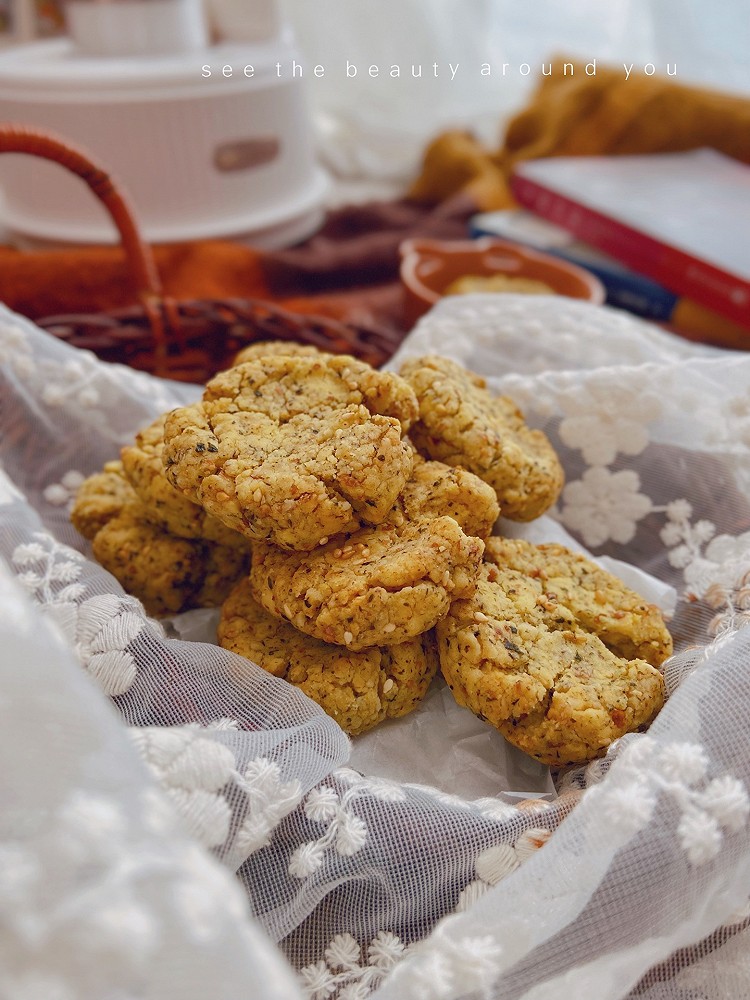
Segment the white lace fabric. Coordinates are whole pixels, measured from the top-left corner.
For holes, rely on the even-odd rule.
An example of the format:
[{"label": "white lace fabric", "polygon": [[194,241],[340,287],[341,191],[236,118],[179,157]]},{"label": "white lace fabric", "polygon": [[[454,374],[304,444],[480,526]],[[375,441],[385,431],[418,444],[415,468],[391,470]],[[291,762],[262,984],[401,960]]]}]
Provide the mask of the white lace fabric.
[{"label": "white lace fabric", "polygon": [[750,358],[687,344],[620,313],[554,297],[476,296],[446,300],[407,338],[399,357],[434,352],[451,356],[485,375],[494,389],[510,394],[557,445],[568,481],[553,516],[592,552],[628,562],[678,589],[673,626],[677,652],[665,669],[670,698],[649,732],[620,739],[604,760],[557,776],[557,799],[519,802],[511,788],[472,802],[430,786],[393,781],[349,767],[350,742],[332,720],[293,687],[213,644],[175,640],[88,557],[89,549],[67,521],[76,486],[158,413],[197,397],[198,388],[158,381],[65,346],[8,311],[0,311],[0,747],[0,997],[15,1000],[84,1000],[180,997],[336,998],[591,997],[698,1000],[750,994],[745,944],[750,890],[748,683],[750,595]]}]

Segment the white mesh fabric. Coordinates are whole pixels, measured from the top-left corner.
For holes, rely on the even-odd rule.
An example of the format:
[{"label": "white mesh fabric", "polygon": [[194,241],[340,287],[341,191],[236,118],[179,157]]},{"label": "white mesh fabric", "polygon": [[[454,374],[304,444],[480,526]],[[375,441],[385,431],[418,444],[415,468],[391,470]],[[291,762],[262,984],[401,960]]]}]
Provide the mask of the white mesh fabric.
[{"label": "white mesh fabric", "polygon": [[[157,413],[196,397],[200,390],[151,379],[66,347],[9,312],[0,313],[0,538],[3,646],[0,742],[4,750],[0,847],[1,997],[161,996],[462,997],[633,996],[711,1000],[748,991],[743,908],[750,896],[748,697],[750,530],[750,359],[689,345],[619,313],[562,299],[477,296],[444,301],[409,337],[400,355],[438,352],[465,362],[514,398],[555,443],[565,466],[568,484],[554,514],[590,550],[632,563],[676,587],[681,597],[672,623],[678,652],[665,670],[671,697],[648,734],[623,738],[602,762],[558,776],[558,799],[518,804],[510,788],[476,801],[346,768],[350,743],[338,727],[296,689],[212,644],[173,640],[97,565],[68,521],[68,506],[80,478],[96,470]],[[254,920],[252,924],[210,854],[236,875]],[[273,942],[299,973],[294,984]]]}]

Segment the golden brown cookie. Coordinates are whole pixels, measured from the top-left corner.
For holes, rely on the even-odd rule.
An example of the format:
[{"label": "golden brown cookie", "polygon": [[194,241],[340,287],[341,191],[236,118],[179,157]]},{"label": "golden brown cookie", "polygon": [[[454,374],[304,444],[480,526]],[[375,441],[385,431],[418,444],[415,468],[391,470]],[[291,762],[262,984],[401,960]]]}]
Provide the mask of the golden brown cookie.
[{"label": "golden brown cookie", "polygon": [[515,404],[508,397],[491,395],[483,379],[454,362],[442,357],[430,356],[407,361],[400,372],[413,388],[419,401],[419,421],[411,428],[410,436],[420,452],[433,459],[464,467],[479,476],[495,489],[504,516],[513,520],[528,521],[538,517],[554,503],[560,494],[564,480],[562,467],[547,437],[541,431],[529,429]]},{"label": "golden brown cookie", "polygon": [[315,346],[282,340],[254,342],[238,352],[233,361],[233,367],[259,358],[271,356],[289,356],[318,357],[324,356],[328,353],[319,349]]},{"label": "golden brown cookie", "polygon": [[87,478],[78,489],[70,516],[75,529],[88,540],[92,540],[100,529],[110,520],[119,514],[125,505],[136,500],[135,494],[124,474],[122,463],[118,461],[111,461],[105,465],[103,471]]},{"label": "golden brown cookie", "polygon": [[144,505],[149,518],[172,534],[189,539],[205,539],[226,545],[246,547],[248,543],[241,535],[210,515],[198,504],[174,488],[166,477],[163,460],[165,415],[161,415],[150,425],[138,432],[134,444],[121,448],[121,458],[124,472],[137,495]]},{"label": "golden brown cookie", "polygon": [[484,546],[480,539],[467,536],[452,517],[409,521],[401,515],[379,526],[361,529],[347,539],[334,540],[310,553],[290,553],[265,544],[255,546],[250,580],[254,597],[271,613],[292,622],[297,629],[327,642],[344,645],[353,650],[406,641],[430,629],[447,612],[453,599],[472,594]]},{"label": "golden brown cookie", "polygon": [[597,636],[617,655],[628,659],[641,658],[658,668],[673,652],[672,638],[658,607],[649,603],[614,576],[589,559],[558,544],[535,545],[525,541],[494,537],[488,541],[485,552],[485,561],[510,569],[537,580],[552,609],[559,603],[570,610],[581,627]]},{"label": "golden brown cookie", "polygon": [[565,605],[545,590],[544,579],[489,562],[483,564],[476,592],[469,600],[457,600],[436,628],[442,672],[458,702],[498,729],[509,741],[542,762],[554,766],[587,761],[602,754],[613,740],[650,722],[663,704],[664,685],[661,673],[644,659],[619,657]]},{"label": "golden brown cookie", "polygon": [[80,487],[70,518],[81,533],[92,541],[93,553],[98,562],[118,580],[126,591],[141,600],[149,613],[155,615],[180,612],[194,607],[212,607],[221,604],[238,578],[247,573],[250,553],[240,537],[240,545],[226,546],[203,540],[179,538],[167,532],[152,521],[124,475],[120,461],[107,464],[103,472],[89,477]]},{"label": "golden brown cookie", "polygon": [[291,550],[311,550],[333,535],[384,521],[410,474],[413,463],[411,449],[401,436],[418,412],[413,392],[400,377],[377,371],[349,356],[333,356],[318,358],[278,356],[260,358],[220,373],[208,384],[202,403],[173,411],[166,419],[164,457],[167,477],[172,485],[227,525],[254,540],[269,540]]},{"label": "golden brown cookie", "polygon": [[235,588],[223,606],[218,632],[220,645],[252,660],[264,669],[296,686],[317,703],[349,734],[356,735],[370,729],[386,718],[398,717],[410,712],[421,702],[437,669],[437,656],[432,632],[398,645],[377,647],[355,652],[325,643],[300,633],[289,624],[270,615],[252,599],[248,581],[242,581]]},{"label": "golden brown cookie", "polygon": [[409,519],[451,516],[456,520],[466,534],[484,539],[489,536],[500,514],[500,510],[495,492],[491,487],[477,476],[460,467],[452,467],[436,461],[426,461],[417,455],[411,477],[407,482],[397,503]]}]

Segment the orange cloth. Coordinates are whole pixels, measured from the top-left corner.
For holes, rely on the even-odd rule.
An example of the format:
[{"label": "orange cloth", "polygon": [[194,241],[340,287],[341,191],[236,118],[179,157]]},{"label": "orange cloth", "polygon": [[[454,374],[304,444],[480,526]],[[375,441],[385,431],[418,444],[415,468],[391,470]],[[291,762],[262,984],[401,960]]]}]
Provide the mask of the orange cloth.
[{"label": "orange cloth", "polygon": [[529,105],[508,123],[503,148],[494,152],[483,147],[476,139],[464,132],[447,132],[437,137],[425,151],[421,173],[410,189],[410,196],[426,203],[436,203],[460,190],[472,195],[485,211],[514,205],[507,181],[514,165],[522,160],[563,155],[609,155],[666,152],[709,146],[750,164],[750,99],[680,84],[669,78],[631,74],[627,80],[623,69],[597,67],[597,76],[586,77],[582,63],[575,63],[573,76],[562,76],[563,58],[552,59],[554,76],[543,78]]},{"label": "orange cloth", "polygon": [[[274,253],[258,251],[241,244],[221,241],[200,241],[155,247],[155,258],[165,294],[179,300],[233,298],[270,300],[296,312],[346,320],[365,326],[384,326],[400,330],[401,304],[398,245],[404,238],[418,236],[451,239],[465,236],[467,219],[477,205],[461,194],[432,209],[407,200],[352,205],[329,213],[323,228],[303,245]],[[34,320],[63,313],[93,313],[135,304],[137,298],[121,248],[112,246],[30,251],[0,247],[0,301]]]},{"label": "orange cloth", "polygon": [[[39,318],[60,313],[77,312],[92,313],[134,304],[136,296],[121,249],[113,246],[29,251],[0,247],[0,300],[15,310],[31,318]],[[268,297],[258,253],[227,243],[207,242],[155,247],[155,256],[166,294],[179,298],[204,298],[228,296]]]}]

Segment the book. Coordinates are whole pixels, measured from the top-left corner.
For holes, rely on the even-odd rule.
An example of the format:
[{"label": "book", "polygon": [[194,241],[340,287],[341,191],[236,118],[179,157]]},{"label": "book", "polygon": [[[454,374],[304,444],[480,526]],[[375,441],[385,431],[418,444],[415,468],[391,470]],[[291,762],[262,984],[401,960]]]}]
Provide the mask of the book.
[{"label": "book", "polygon": [[564,157],[524,162],[516,167],[511,182],[513,193],[522,205],[654,280],[676,294],[688,297],[741,325],[750,327],[750,167],[712,150],[702,149],[683,153],[612,157]]}]

